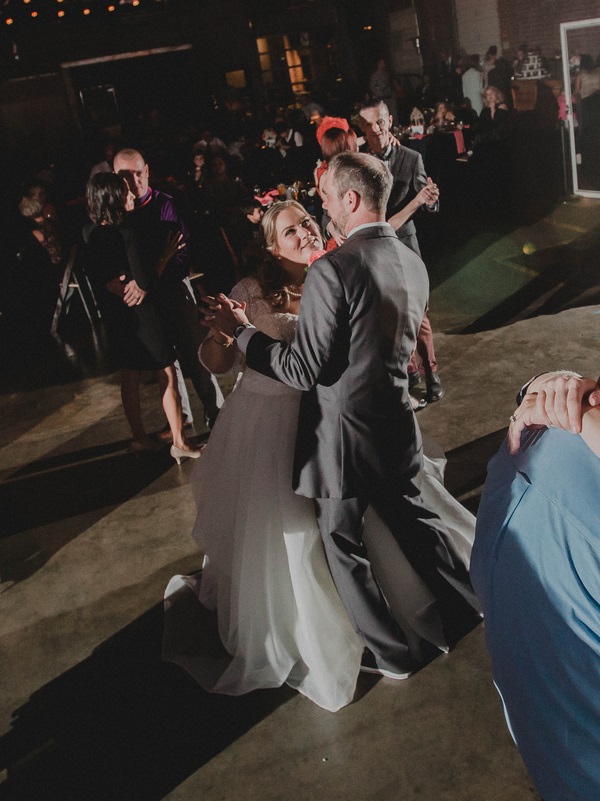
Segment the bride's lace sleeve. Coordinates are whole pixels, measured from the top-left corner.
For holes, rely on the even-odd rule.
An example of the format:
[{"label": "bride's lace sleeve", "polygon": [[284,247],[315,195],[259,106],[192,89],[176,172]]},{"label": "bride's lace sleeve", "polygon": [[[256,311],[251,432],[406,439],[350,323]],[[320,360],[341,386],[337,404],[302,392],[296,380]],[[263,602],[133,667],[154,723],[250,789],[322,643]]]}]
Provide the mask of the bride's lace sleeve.
[{"label": "bride's lace sleeve", "polygon": [[[230,298],[246,305],[246,315],[251,323],[256,324],[256,319],[272,311],[271,305],[263,299],[259,283],[255,278],[247,277],[238,282],[233,288],[229,294]],[[231,368],[225,372],[215,375],[227,375],[233,372],[238,372],[243,369],[245,362],[244,355],[236,348],[236,358]],[[202,359],[202,347],[200,347],[198,355],[201,363],[206,367]],[[206,340],[212,337],[210,330]]]}]

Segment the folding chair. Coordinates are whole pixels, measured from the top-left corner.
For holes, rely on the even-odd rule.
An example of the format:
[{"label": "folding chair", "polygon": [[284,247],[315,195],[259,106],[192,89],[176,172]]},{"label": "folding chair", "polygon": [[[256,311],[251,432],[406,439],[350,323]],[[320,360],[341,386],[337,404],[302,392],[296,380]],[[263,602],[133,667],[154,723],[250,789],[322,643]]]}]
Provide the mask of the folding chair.
[{"label": "folding chair", "polygon": [[51,326],[51,335],[56,336],[60,318],[63,312],[66,313],[68,306],[65,305],[70,290],[76,289],[78,293],[91,326],[94,327],[94,319],[92,315],[100,321],[101,314],[88,276],[82,263],[77,261],[78,247],[74,243],[72,247],[64,268],[63,276],[60,283],[58,297]]}]

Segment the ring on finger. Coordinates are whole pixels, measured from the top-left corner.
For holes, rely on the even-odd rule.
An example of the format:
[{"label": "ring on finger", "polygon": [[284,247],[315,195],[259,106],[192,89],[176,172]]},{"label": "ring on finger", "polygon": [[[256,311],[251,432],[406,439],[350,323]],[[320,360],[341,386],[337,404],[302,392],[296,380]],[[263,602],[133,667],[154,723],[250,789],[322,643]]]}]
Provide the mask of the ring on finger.
[{"label": "ring on finger", "polygon": [[518,419],[514,416],[516,415],[511,414],[509,418],[510,423],[515,423],[517,420]]}]

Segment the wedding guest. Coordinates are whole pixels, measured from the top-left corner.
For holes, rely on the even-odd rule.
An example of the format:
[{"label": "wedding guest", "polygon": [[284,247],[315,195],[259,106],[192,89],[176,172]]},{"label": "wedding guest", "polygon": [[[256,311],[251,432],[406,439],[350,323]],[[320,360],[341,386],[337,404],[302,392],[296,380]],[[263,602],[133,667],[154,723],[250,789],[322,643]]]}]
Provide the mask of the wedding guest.
[{"label": "wedding guest", "polygon": [[385,103],[395,120],[397,117],[396,94],[396,83],[389,74],[384,57],[377,60],[376,67],[369,79],[369,94],[371,101],[376,103],[381,102]]},{"label": "wedding guest", "polygon": [[54,208],[46,199],[46,193],[44,187],[38,184],[33,184],[19,202],[19,210],[22,216],[28,220],[31,233],[44,250],[51,264],[56,267],[61,264],[63,257],[63,247],[58,217]]},{"label": "wedding guest", "polygon": [[179,393],[183,400],[184,418],[187,424],[194,422],[185,383],[179,363],[190,378],[195,390],[203,405],[205,421],[208,428],[212,427],[223,401],[223,395],[218,385],[206,370],[197,361],[197,351],[205,333],[199,324],[197,305],[189,279],[190,257],[188,249],[188,229],[171,196],[150,186],[150,173],[149,166],[139,151],[127,148],[120,151],[115,155],[113,163],[114,171],[126,179],[136,199],[130,222],[135,230],[139,249],[147,271],[153,271],[162,256],[166,243],[175,239],[177,246],[170,258],[162,262],[160,275],[155,288],[155,302],[171,347],[175,347],[178,359],[176,365]]},{"label": "wedding guest", "polygon": [[511,124],[511,115],[502,93],[496,86],[488,86],[484,93],[485,106],[481,112],[475,132],[470,159],[474,176],[477,182],[476,190],[481,204],[497,206],[502,210],[508,202],[510,186],[508,178],[508,140]]},{"label": "wedding guest", "polygon": [[525,43],[523,43],[518,46],[515,58],[512,63],[512,70],[515,75],[520,75],[522,72],[524,64],[526,60],[529,49],[528,45]]},{"label": "wedding guest", "polygon": [[562,52],[557,49],[549,60],[547,66],[551,79],[557,81],[562,82],[564,77],[562,61]]},{"label": "wedding guest", "polygon": [[194,150],[205,152],[208,155],[219,153],[224,153],[226,150],[226,145],[224,141],[212,132],[209,128],[205,128],[202,132],[199,140],[194,145]]},{"label": "wedding guest", "polygon": [[576,78],[574,91],[577,109],[579,128],[579,142],[583,169],[585,177],[592,187],[597,187],[600,180],[600,146],[599,142],[600,118],[600,68],[596,67],[592,58],[589,54],[582,54],[580,58],[580,69]]},{"label": "wedding guest", "polygon": [[218,225],[222,226],[227,222],[232,210],[250,194],[239,177],[231,174],[229,160],[225,154],[217,153],[208,158],[206,165],[206,177],[204,185],[207,207]]},{"label": "wedding guest", "polygon": [[497,141],[506,131],[510,117],[509,109],[503,94],[497,87],[490,85],[485,89],[484,96],[484,100],[485,106],[480,113],[478,131],[478,142]]},{"label": "wedding guest", "polygon": [[483,75],[480,68],[480,58],[479,54],[474,54],[469,57],[469,66],[462,76],[462,86],[464,98],[469,99],[472,108],[478,116],[483,108],[483,96],[484,82]]},{"label": "wedding guest", "polygon": [[512,81],[513,73],[510,63],[502,56],[498,56],[497,46],[491,46],[486,55],[486,63],[485,65],[487,78],[486,87],[496,87],[503,94],[506,103],[509,108],[513,108],[511,81]]},{"label": "wedding guest", "polygon": [[[328,161],[340,152],[358,152],[358,141],[355,133],[349,126],[348,121],[342,118],[325,117],[322,124],[317,130],[317,136],[321,149],[323,160],[318,162],[315,171],[315,184],[320,195],[323,195],[322,183],[327,170]],[[400,229],[403,225],[424,203],[435,202],[437,188],[428,178],[428,183],[411,202],[389,220],[395,229]],[[330,251],[342,244],[345,240],[343,233],[337,229],[324,209],[321,224],[326,237],[326,250]],[[416,412],[422,410],[427,404],[426,399],[417,399],[411,395],[411,405]],[[419,371],[415,363],[415,371]]]},{"label": "wedding guest", "polygon": [[[358,152],[358,141],[356,135],[345,118],[341,118],[326,116],[316,132],[316,136],[321,152],[321,158],[317,162],[314,172],[315,187],[322,199],[322,190],[321,185],[328,166],[328,161],[340,151]],[[326,249],[330,250],[340,245],[344,240],[342,233],[336,230],[331,221],[327,212],[322,210],[321,226],[326,238]]]},{"label": "wedding guest", "polygon": [[538,792],[548,801],[593,801],[600,797],[600,772],[597,765],[600,748],[600,698],[597,691],[600,677],[600,541],[598,526],[600,515],[600,390],[596,380],[562,372],[541,375],[524,388],[521,404],[511,417],[509,436],[490,463],[477,520],[477,529],[471,564],[471,579],[484,608],[486,643],[491,656],[494,681],[502,697],[507,724]]},{"label": "wedding guest", "polygon": [[[456,111],[456,118],[457,122],[469,128],[474,128],[478,123],[479,118],[478,114],[471,106],[471,100],[466,96]],[[471,143],[471,139],[465,136],[465,144]],[[465,135],[466,131],[463,131],[463,135]]]},{"label": "wedding guest", "polygon": [[[139,393],[142,370],[153,370],[159,384],[163,406],[170,428],[172,439],[171,454],[179,464],[183,458],[197,458],[200,454],[184,436],[181,406],[174,366],[175,356],[172,348],[168,345],[153,301],[152,290],[156,283],[156,276],[146,269],[140,257],[134,232],[125,224],[127,212],[133,211],[134,197],[123,178],[112,173],[101,172],[94,175],[89,181],[86,192],[88,212],[92,224],[86,227],[84,237],[86,244],[84,254],[85,264],[107,327],[111,353],[121,370],[121,396],[124,410],[132,433],[131,450],[135,452],[152,451],[161,447],[147,435],[142,419]],[[172,255],[173,247],[169,245],[162,254],[163,259]]]},{"label": "wedding guest", "polygon": [[326,116],[316,130],[316,138],[321,151],[321,157],[317,162],[314,174],[315,186],[320,192],[320,182],[327,168],[328,160],[339,152],[347,151],[358,152],[358,144],[356,133],[351,129],[348,121],[344,118]]},{"label": "wedding guest", "polygon": [[447,102],[443,101],[436,104],[434,111],[434,114],[431,120],[432,130],[444,130],[454,123],[455,117],[454,112]]},{"label": "wedding guest", "polygon": [[261,222],[265,211],[259,199],[249,197],[242,202],[233,212],[230,222],[226,229],[226,235],[235,256],[236,264],[236,275],[238,279],[247,275],[255,273],[259,265],[263,252],[262,247]]},{"label": "wedding guest", "polygon": [[[403,146],[394,136],[391,130],[393,120],[386,105],[381,103],[363,105],[360,110],[360,124],[365,134],[368,150],[387,165],[393,177],[393,184],[386,211],[386,218],[395,227],[397,237],[417,255],[421,256],[413,215],[405,213],[394,222],[394,216],[403,211],[419,194],[422,190],[432,186],[422,197],[418,207],[436,213],[439,209],[439,189],[427,179],[422,158],[419,153]],[[434,347],[432,328],[426,313],[418,333],[416,348],[420,362],[414,353],[409,366],[412,387],[415,391],[424,376],[426,385],[426,400],[431,403],[439,400],[445,395]]]},{"label": "wedding guest", "polygon": [[193,166],[189,172],[189,180],[192,185],[197,188],[202,188],[206,179],[206,155],[204,150],[198,147],[194,147],[193,152]]},{"label": "wedding guest", "polygon": [[3,307],[27,336],[36,337],[47,334],[51,324],[53,312],[56,306],[62,274],[61,267],[63,263],[63,245],[55,210],[46,202],[44,188],[38,185],[29,187],[18,203],[18,209],[21,216],[14,227],[17,262],[12,273],[6,268],[7,283]]},{"label": "wedding guest", "polygon": [[100,172],[113,172],[113,159],[116,152],[117,148],[114,142],[108,140],[103,147],[102,152],[103,158],[91,168],[88,181],[96,174]]}]

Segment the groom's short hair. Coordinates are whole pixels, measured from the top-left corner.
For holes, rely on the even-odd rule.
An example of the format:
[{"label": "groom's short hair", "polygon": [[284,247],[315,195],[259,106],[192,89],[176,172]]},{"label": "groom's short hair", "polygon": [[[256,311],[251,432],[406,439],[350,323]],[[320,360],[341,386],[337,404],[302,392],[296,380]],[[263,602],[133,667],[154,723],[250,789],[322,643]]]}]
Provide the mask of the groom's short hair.
[{"label": "groom's short hair", "polygon": [[392,186],[393,178],[385,163],[370,154],[349,152],[342,152],[333,157],[328,165],[334,187],[338,197],[342,197],[349,190],[355,191],[361,198],[369,211],[380,213],[385,212]]}]

